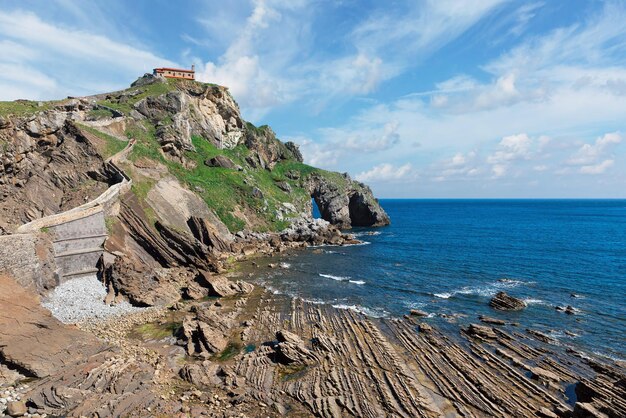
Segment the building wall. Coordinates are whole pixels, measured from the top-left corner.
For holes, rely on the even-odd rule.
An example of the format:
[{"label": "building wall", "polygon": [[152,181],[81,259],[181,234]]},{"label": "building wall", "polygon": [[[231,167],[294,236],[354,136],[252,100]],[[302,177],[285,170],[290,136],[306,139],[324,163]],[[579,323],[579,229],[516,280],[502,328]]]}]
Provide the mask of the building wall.
[{"label": "building wall", "polygon": [[166,77],[173,78],[191,79],[191,80],[195,79],[195,73],[189,72],[181,72],[166,70],[164,71],[157,71],[157,74],[160,74]]}]

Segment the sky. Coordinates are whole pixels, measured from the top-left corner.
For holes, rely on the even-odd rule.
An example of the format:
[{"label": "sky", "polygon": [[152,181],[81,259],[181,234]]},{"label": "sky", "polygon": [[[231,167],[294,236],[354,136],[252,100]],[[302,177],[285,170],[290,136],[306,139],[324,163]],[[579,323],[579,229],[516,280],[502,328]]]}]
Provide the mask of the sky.
[{"label": "sky", "polygon": [[241,108],[243,117],[258,125],[269,124],[281,139],[299,143],[306,163],[345,173],[370,185],[379,198],[626,198],[626,1],[573,0],[516,1],[510,0],[275,0],[186,1],[134,0],[81,1],[77,0],[19,1],[0,0],[0,100],[31,99],[43,100],[91,94],[121,89],[156,66],[196,67],[198,80],[227,85]]}]

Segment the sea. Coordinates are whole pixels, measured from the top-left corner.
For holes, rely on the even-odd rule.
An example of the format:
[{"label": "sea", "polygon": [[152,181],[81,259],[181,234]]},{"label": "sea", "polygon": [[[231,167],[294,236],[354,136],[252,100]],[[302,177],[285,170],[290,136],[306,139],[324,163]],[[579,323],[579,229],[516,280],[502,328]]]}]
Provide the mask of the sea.
[{"label": "sea", "polygon": [[[391,226],[376,228],[357,228],[349,231],[364,243],[347,247],[329,246],[314,247],[281,257],[278,268],[266,272],[255,280],[275,293],[298,297],[314,303],[327,304],[343,309],[352,309],[373,317],[401,317],[414,308],[428,313],[426,320],[452,331],[469,323],[477,323],[479,314],[517,323],[520,331],[530,327],[553,337],[560,345],[615,360],[626,360],[626,200],[425,200],[385,199],[380,202],[392,220]],[[526,301],[527,309],[515,312],[499,312],[489,307],[489,300],[500,290]],[[574,308],[576,314],[570,315],[555,308],[569,306]]]}]

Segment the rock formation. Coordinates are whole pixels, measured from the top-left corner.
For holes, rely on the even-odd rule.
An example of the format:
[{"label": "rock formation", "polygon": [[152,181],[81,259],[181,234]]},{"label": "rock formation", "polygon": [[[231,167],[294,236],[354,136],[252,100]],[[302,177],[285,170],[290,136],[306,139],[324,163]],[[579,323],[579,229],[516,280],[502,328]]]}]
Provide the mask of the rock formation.
[{"label": "rock formation", "polygon": [[504,292],[498,292],[490,301],[490,306],[497,310],[512,311],[520,310],[525,308],[526,304],[523,300],[510,296]]}]

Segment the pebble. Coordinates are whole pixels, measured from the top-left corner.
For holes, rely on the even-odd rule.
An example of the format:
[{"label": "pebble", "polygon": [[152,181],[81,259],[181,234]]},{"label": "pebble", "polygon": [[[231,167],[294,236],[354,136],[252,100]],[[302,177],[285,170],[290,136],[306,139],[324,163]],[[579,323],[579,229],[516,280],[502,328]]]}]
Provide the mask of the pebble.
[{"label": "pebble", "polygon": [[95,318],[102,319],[113,316],[117,316],[129,313],[140,311],[144,309],[135,307],[124,301],[112,306],[104,303],[107,292],[103,284],[94,275],[69,280],[56,287],[52,293],[43,301],[42,305],[50,310],[53,315],[62,322],[67,323],[75,323]]}]

